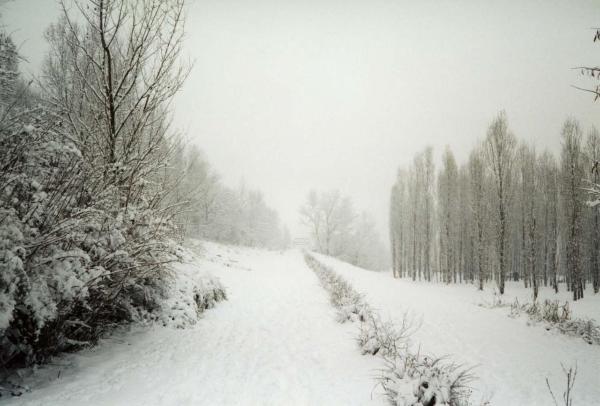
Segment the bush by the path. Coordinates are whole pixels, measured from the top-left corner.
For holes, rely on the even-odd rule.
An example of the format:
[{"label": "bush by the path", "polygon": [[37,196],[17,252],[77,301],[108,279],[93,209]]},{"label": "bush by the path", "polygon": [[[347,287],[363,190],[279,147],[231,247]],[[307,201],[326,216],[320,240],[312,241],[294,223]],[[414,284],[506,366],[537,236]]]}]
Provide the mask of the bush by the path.
[{"label": "bush by the path", "polygon": [[177,276],[170,281],[168,285],[168,291],[165,300],[162,302],[160,311],[153,315],[153,318],[163,325],[178,328],[184,328],[196,324],[200,317],[206,310],[214,307],[219,302],[227,299],[226,290],[219,280],[205,273],[190,261],[183,263],[179,263],[172,265]]},{"label": "bush by the path", "polygon": [[562,304],[557,300],[549,300],[547,299],[542,302],[535,301],[530,303],[520,303],[517,297],[512,303],[501,300],[503,299],[495,295],[493,300],[488,303],[480,303],[479,306],[490,309],[495,308],[510,308],[509,317],[516,318],[525,315],[528,319],[528,324],[534,325],[541,322],[548,331],[552,330],[572,337],[579,337],[589,344],[593,344],[600,345],[600,325],[593,319],[573,318],[568,301]]},{"label": "bush by the path", "polygon": [[357,291],[345,280],[310,254],[306,252],[305,259],[307,264],[315,273],[330,296],[331,303],[338,311],[338,322],[357,321],[361,323],[357,341],[363,354],[380,355],[385,361],[385,366],[377,380],[384,390],[391,404],[399,406],[460,406],[469,405],[470,391],[468,384],[473,378],[470,372],[458,365],[441,358],[430,357],[420,353],[412,353],[409,338],[415,328],[407,314],[400,325],[390,321],[384,322]]},{"label": "bush by the path", "polygon": [[526,314],[530,321],[534,323],[541,322],[545,323],[546,330],[554,330],[566,335],[576,337],[580,337],[589,344],[595,344],[600,345],[600,326],[592,319],[573,318],[567,301],[564,305],[560,305],[559,300],[546,300],[541,303],[537,302],[520,304],[517,299],[511,305],[510,317],[517,317],[522,314]]}]

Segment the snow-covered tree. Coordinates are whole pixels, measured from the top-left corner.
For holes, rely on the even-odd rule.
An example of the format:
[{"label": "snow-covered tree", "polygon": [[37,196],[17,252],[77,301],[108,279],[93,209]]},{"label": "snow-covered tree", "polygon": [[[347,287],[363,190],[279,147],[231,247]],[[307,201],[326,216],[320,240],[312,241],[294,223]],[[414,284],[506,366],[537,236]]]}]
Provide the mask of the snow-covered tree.
[{"label": "snow-covered tree", "polygon": [[155,309],[169,275],[166,264],[177,259],[172,220],[177,212],[174,206],[165,204],[172,185],[165,183],[165,173],[172,163],[173,142],[166,112],[170,99],[181,85],[184,75],[178,65],[183,23],[183,1],[132,1],[93,0],[72,8],[63,7],[63,16],[48,32],[50,50],[45,63],[38,106],[32,108],[22,101],[26,92],[13,92],[14,75],[5,75],[1,93],[14,96],[0,118],[0,181],[2,193],[0,197],[0,264],[2,271],[0,298],[2,319],[0,325],[0,365],[20,366],[42,361],[54,353],[87,345],[118,324],[138,319]]}]

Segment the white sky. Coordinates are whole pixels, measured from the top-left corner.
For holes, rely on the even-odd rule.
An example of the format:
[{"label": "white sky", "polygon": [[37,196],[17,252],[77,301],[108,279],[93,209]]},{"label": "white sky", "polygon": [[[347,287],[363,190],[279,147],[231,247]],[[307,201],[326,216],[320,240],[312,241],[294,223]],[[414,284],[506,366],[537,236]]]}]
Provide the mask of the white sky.
[{"label": "white sky", "polygon": [[[506,109],[511,127],[519,138],[533,141],[539,150],[547,147],[558,151],[560,126],[566,117],[577,117],[585,128],[600,124],[600,103],[593,104],[590,95],[571,88],[572,84],[592,85],[570,68],[582,64],[597,64],[600,45],[592,43],[593,27],[600,26],[600,1],[535,0],[494,1],[314,0],[197,0],[190,2],[187,27],[187,54],[194,63],[192,73],[175,105],[176,121],[192,142],[201,147],[226,183],[234,187],[243,178],[248,185],[263,190],[267,199],[293,231],[297,231],[298,208],[310,188],[337,188],[354,199],[356,208],[368,210],[376,217],[383,238],[387,240],[387,219],[389,192],[398,166],[408,164],[415,153],[430,143],[439,154],[448,143],[461,161],[476,141],[485,135],[488,124],[499,110]],[[46,47],[41,38],[44,28],[59,15],[54,0],[16,0],[3,10],[4,23],[13,34],[30,63],[25,69],[36,73]]]}]

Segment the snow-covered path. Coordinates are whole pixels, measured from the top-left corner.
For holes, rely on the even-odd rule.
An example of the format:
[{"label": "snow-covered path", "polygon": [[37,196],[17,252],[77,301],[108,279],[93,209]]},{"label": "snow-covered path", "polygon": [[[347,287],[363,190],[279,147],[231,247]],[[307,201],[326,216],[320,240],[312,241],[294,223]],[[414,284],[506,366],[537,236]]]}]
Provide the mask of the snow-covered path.
[{"label": "snow-covered path", "polygon": [[[61,376],[23,396],[7,401],[11,405],[303,405],[365,405],[386,404],[381,397],[371,397],[376,370],[380,365],[376,358],[361,356],[353,339],[355,326],[337,324],[326,295],[314,275],[306,266],[300,253],[293,251],[282,253],[225,248],[208,244],[207,259],[203,260],[201,266],[220,278],[227,288],[229,299],[208,312],[195,328],[184,330],[155,328],[125,335],[121,340],[108,340],[97,348],[66,358],[73,365],[62,369]],[[58,373],[59,367],[49,367],[47,373]]]},{"label": "snow-covered path", "polygon": [[[450,355],[454,361],[476,367],[475,372],[479,379],[472,384],[478,390],[472,399],[491,398],[491,404],[497,406],[545,406],[554,404],[546,387],[545,378],[549,378],[560,404],[565,386],[565,380],[561,371],[561,363],[568,367],[577,364],[578,370],[574,391],[574,405],[600,405],[600,347],[588,344],[576,337],[568,337],[545,329],[541,326],[527,326],[525,319],[512,319],[507,316],[508,308],[488,309],[477,306],[484,297],[470,285],[450,286],[393,279],[390,273],[381,273],[366,271],[325,256],[316,255],[322,262],[331,267],[353,285],[356,290],[364,294],[367,301],[380,312],[382,317],[400,320],[408,310],[423,322],[413,339],[422,345],[423,351],[439,356]],[[588,298],[588,303],[577,303],[576,314],[581,312],[592,318],[590,307],[598,306],[596,297]],[[596,308],[595,315],[600,314],[600,308]]]}]

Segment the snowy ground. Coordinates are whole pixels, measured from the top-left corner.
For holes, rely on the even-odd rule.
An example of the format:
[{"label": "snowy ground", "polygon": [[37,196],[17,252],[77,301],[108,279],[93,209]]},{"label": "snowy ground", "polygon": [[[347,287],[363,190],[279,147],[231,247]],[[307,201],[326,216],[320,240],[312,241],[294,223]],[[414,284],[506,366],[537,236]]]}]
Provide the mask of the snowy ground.
[{"label": "snowy ground", "polygon": [[[186,330],[167,327],[139,328],[103,341],[97,348],[62,358],[37,372],[32,391],[18,398],[0,400],[1,405],[330,405],[384,405],[386,400],[374,391],[374,379],[382,363],[377,357],[361,356],[354,339],[357,327],[352,324],[338,324],[326,294],[298,251],[276,252],[225,247],[206,243],[198,266],[218,277],[227,288],[228,300],[207,311],[200,322]],[[575,388],[575,405],[600,404],[600,346],[591,346],[579,339],[546,331],[541,325],[528,326],[525,318],[510,319],[506,308],[487,309],[477,305],[492,300],[491,289],[481,294],[471,286],[448,286],[393,279],[390,274],[366,271],[323,256],[318,257],[350,282],[383,317],[398,319],[409,309],[423,325],[413,338],[428,353],[451,356],[455,361],[476,366],[475,399],[490,398],[494,406],[552,405],[544,381],[548,375],[558,397],[562,394],[563,380],[560,363],[579,366]],[[600,296],[586,298],[573,306],[574,316],[600,319]],[[522,303],[530,294],[519,285],[510,284],[506,295],[509,302],[517,295]],[[553,297],[549,291],[542,291],[542,297]],[[561,294],[560,300],[568,300],[568,294]]]},{"label": "snowy ground", "polygon": [[214,244],[205,244],[206,251],[199,265],[218,277],[227,288],[228,300],[207,311],[204,317],[196,326],[186,329],[161,328],[141,329],[106,340],[97,348],[66,357],[57,362],[61,364],[43,368],[37,378],[52,376],[51,380],[18,398],[0,400],[0,404],[13,405],[315,405],[385,405],[383,397],[371,396],[374,384],[373,377],[380,366],[378,358],[361,356],[353,339],[356,327],[335,323],[335,313],[312,271],[307,268],[300,253],[295,250],[283,253],[222,247]]},{"label": "snowy ground", "polygon": [[[474,394],[474,399],[490,398],[493,405],[512,406],[553,405],[544,380],[547,376],[560,403],[564,386],[560,362],[567,366],[577,364],[578,372],[575,386],[574,405],[600,405],[600,346],[590,345],[578,338],[564,336],[544,329],[542,325],[528,326],[524,318],[514,319],[507,317],[509,308],[487,309],[477,305],[483,302],[492,300],[491,288],[481,294],[472,285],[450,286],[393,279],[390,273],[379,273],[366,271],[327,257],[318,255],[319,260],[332,267],[351,283],[359,292],[363,293],[370,304],[379,310],[382,316],[399,320],[407,309],[423,323],[413,339],[422,345],[423,351],[437,355],[450,355],[458,362],[476,366],[475,373],[480,379],[473,384],[479,391]],[[589,317],[600,321],[600,296],[589,297],[571,306],[575,317]],[[524,300],[531,301],[530,294],[517,284],[509,284],[506,295],[509,302],[518,297],[522,304]],[[543,290],[541,297],[555,298],[549,290]],[[556,297],[563,301],[569,298],[568,294],[563,293]]]}]

